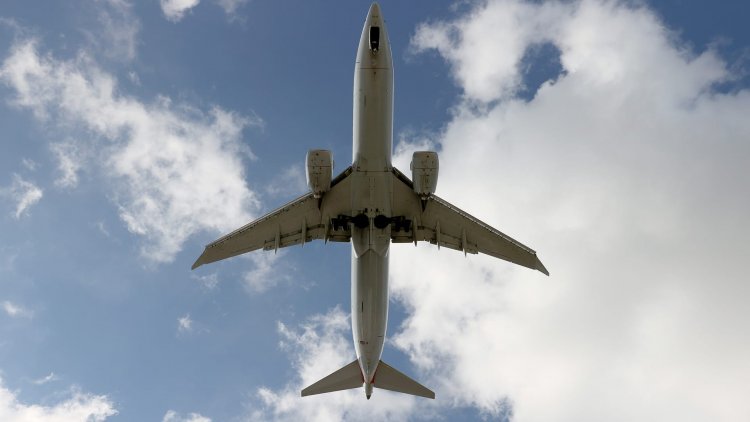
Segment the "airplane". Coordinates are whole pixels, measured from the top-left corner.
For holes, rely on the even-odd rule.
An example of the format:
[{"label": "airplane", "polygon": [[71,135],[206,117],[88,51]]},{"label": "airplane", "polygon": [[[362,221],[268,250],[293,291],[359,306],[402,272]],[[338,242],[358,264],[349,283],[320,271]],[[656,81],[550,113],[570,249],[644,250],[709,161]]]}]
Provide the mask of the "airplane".
[{"label": "airplane", "polygon": [[439,166],[438,153],[430,151],[413,152],[410,179],[392,165],[393,89],[393,63],[387,29],[379,5],[375,2],[369,8],[359,42],[354,73],[353,114],[353,164],[334,178],[332,153],[327,150],[310,150],[306,156],[306,175],[310,192],[207,245],[192,268],[260,249],[269,251],[317,240],[336,242],[351,242],[351,313],[353,338],[357,359],[302,390],[301,397],[362,387],[368,400],[376,388],[435,399],[434,392],[381,360],[385,339],[389,299],[388,292],[389,248],[391,243],[425,242],[471,254],[482,253],[549,274],[533,250],[435,195]]}]

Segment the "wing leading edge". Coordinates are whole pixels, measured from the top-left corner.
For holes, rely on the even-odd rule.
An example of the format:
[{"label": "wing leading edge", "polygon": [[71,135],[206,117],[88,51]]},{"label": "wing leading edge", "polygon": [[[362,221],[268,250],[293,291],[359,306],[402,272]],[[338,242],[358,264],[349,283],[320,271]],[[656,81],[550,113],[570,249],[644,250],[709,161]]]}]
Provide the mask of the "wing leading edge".
[{"label": "wing leading edge", "polygon": [[414,192],[411,180],[401,172],[393,168],[394,180],[393,215],[403,215],[412,222],[409,230],[392,231],[392,239],[394,243],[425,241],[441,246],[473,254],[482,253],[539,271],[546,275],[550,274],[532,249],[440,198],[432,194],[423,200]]},{"label": "wing leading edge", "polygon": [[207,264],[259,249],[276,251],[280,248],[301,244],[318,239],[348,242],[352,236],[348,227],[330,227],[331,217],[349,212],[351,191],[349,175],[352,171],[350,166],[331,182],[331,189],[320,199],[314,197],[312,193],[304,195],[252,222],[226,235],[207,245],[204,251],[193,265],[191,269]]}]

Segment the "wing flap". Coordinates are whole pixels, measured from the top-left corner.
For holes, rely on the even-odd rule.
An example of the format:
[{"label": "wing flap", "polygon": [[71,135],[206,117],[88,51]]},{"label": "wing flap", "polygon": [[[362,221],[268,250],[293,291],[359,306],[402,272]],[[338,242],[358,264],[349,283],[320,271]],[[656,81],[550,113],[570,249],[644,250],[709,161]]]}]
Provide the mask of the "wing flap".
[{"label": "wing flap", "polygon": [[417,236],[418,240],[426,241],[439,247],[446,247],[455,250],[473,254],[477,254],[479,251],[477,244],[466,239],[465,236],[455,236],[451,234],[445,233],[444,229],[439,228],[436,223],[435,227],[419,226],[417,228]]}]

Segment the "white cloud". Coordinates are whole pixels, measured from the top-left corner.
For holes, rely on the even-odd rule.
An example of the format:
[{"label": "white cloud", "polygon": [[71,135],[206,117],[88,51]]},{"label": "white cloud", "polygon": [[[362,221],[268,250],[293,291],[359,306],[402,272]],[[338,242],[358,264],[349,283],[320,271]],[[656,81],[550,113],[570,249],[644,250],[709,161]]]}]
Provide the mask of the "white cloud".
[{"label": "white cloud", "polygon": [[50,145],[50,149],[57,160],[58,170],[61,174],[54,182],[56,186],[64,188],[72,188],[77,186],[78,182],[78,174],[87,158],[80,144],[74,141],[67,141],[65,142],[55,143]]},{"label": "white cloud", "polygon": [[[179,22],[185,15],[188,12],[199,4],[201,0],[160,0],[161,8],[166,18],[173,22]],[[230,20],[239,18],[238,9],[247,4],[250,0],[214,0],[217,5],[221,7]]]},{"label": "white cloud", "polygon": [[[750,407],[742,392],[750,390],[750,337],[742,322],[750,319],[750,310],[743,301],[750,293],[742,265],[747,249],[750,180],[745,166],[750,153],[750,92],[719,93],[711,87],[733,76],[714,51],[691,52],[646,8],[614,1],[546,2],[484,1],[453,22],[438,22],[422,26],[412,40],[418,50],[434,48],[447,60],[464,95],[438,142],[442,146],[439,195],[537,249],[552,277],[482,256],[468,256],[427,246],[412,248],[395,244],[392,256],[392,291],[411,314],[393,339],[423,369],[431,373],[438,397],[450,397],[496,416],[511,406],[516,421],[641,419],[707,421],[748,419]],[[559,48],[563,72],[542,85],[530,102],[515,97],[523,83],[518,69],[527,49],[542,41]],[[407,164],[410,157],[401,155],[393,161]]]},{"label": "white cloud", "polygon": [[237,17],[237,9],[238,9],[249,2],[249,0],[216,0],[216,2],[224,11],[230,18]]},{"label": "white cloud", "polygon": [[[59,145],[58,159],[63,176],[60,183],[73,185],[81,159],[91,155],[88,165],[94,166],[112,182],[113,196],[120,209],[120,216],[130,231],[146,238],[141,251],[146,258],[156,262],[171,261],[189,235],[205,230],[224,232],[248,221],[257,207],[256,195],[245,185],[242,158],[249,149],[242,144],[242,130],[250,125],[260,124],[259,119],[246,117],[215,107],[207,113],[184,105],[175,105],[167,98],[159,98],[149,105],[120,93],[116,80],[98,67],[90,57],[82,53],[76,60],[64,61],[39,53],[35,40],[25,40],[15,44],[0,68],[0,80],[16,92],[11,104],[30,110],[43,122],[57,124],[66,131],[81,130],[70,138],[79,139],[85,134],[90,138],[77,143],[75,147]],[[32,190],[24,208],[41,197],[41,190]],[[86,152],[78,154],[77,147]]]},{"label": "white cloud", "polygon": [[4,272],[8,274],[15,272],[15,263],[20,255],[19,251],[15,248],[5,247],[0,246],[0,271]]},{"label": "white cloud", "polygon": [[308,191],[304,166],[302,165],[292,165],[274,176],[267,186],[266,191],[269,195],[276,197],[292,197],[300,195]]},{"label": "white cloud", "polygon": [[284,255],[284,251],[278,251],[278,253],[262,252],[255,253],[248,255],[248,259],[252,260],[254,264],[254,268],[243,275],[244,284],[251,293],[262,293],[277,285],[281,281],[289,278],[283,274],[285,273],[279,269],[279,258]]},{"label": "white cloud", "polygon": [[[279,322],[278,329],[281,339],[281,347],[290,355],[296,376],[295,380],[279,390],[274,390],[264,387],[259,389],[248,416],[250,421],[298,421],[302,420],[316,422],[355,421],[397,421],[408,420],[418,403],[414,397],[376,389],[369,403],[365,398],[363,388],[300,398],[301,389],[349,363],[355,358],[351,337],[349,315],[336,307],[325,314],[316,314],[295,329]],[[426,415],[430,415],[429,411],[422,409]]]},{"label": "white cloud", "polygon": [[[99,45],[101,52],[110,58],[122,61],[132,61],[136,56],[137,52],[138,40],[141,24],[134,12],[131,2],[127,0],[100,0],[96,2],[98,6],[98,17],[100,28],[92,38],[92,42]],[[106,44],[99,44],[103,40]]]},{"label": "white cloud", "polygon": [[25,158],[23,159],[22,159],[21,163],[23,167],[30,171],[35,171],[38,165],[36,162],[30,159]]},{"label": "white cloud", "polygon": [[173,22],[178,22],[184,17],[185,13],[199,4],[201,0],[160,0],[161,9],[167,19]]},{"label": "white cloud", "polygon": [[193,321],[188,313],[182,317],[178,318],[178,332],[181,333],[188,333],[193,331]]},{"label": "white cloud", "polygon": [[131,71],[127,73],[128,78],[132,84],[136,86],[140,86],[141,85],[141,81],[139,76],[138,75],[135,71]]},{"label": "white cloud", "polygon": [[106,226],[104,222],[103,221],[99,221],[94,223],[93,224],[102,235],[107,238],[111,237],[111,233],[108,231]]},{"label": "white cloud", "polygon": [[106,396],[74,391],[70,398],[52,405],[27,404],[19,401],[17,394],[3,386],[0,379],[0,420],[11,422],[31,422],[35,421],[56,422],[72,422],[76,421],[87,422],[96,422],[103,421],[118,413],[110,399]]},{"label": "white cloud", "polygon": [[5,188],[0,188],[0,195],[8,198],[12,201],[16,203],[16,208],[14,214],[15,219],[20,219],[23,214],[28,213],[29,208],[41,200],[43,193],[42,189],[41,189],[32,182],[24,180],[20,175],[14,173],[11,185]]},{"label": "white cloud", "polygon": [[488,101],[499,96],[514,94],[522,83],[519,70],[520,61],[526,49],[530,44],[543,41],[550,35],[550,31],[557,27],[556,20],[564,17],[569,9],[556,2],[546,2],[540,5],[516,1],[487,1],[480,13],[472,12],[461,18],[451,22],[442,22],[419,25],[412,41],[412,47],[418,52],[430,49],[435,49],[452,64],[454,76],[468,97]]},{"label": "white cloud", "polygon": [[2,302],[2,308],[8,316],[15,318],[20,318],[22,317],[29,318],[33,316],[33,312],[19,305],[6,300]]},{"label": "white cloud", "polygon": [[211,422],[210,418],[203,416],[197,413],[191,413],[184,417],[179,414],[173,410],[168,410],[164,416],[162,422]]},{"label": "white cloud", "polygon": [[194,275],[196,274],[191,274],[191,277],[196,280],[204,287],[209,290],[214,290],[219,283],[218,274],[216,273],[211,273],[211,274],[200,276]]},{"label": "white cloud", "polygon": [[39,385],[43,385],[53,381],[55,381],[59,379],[58,375],[57,377],[52,371],[50,374],[46,376],[32,381],[33,384]]}]

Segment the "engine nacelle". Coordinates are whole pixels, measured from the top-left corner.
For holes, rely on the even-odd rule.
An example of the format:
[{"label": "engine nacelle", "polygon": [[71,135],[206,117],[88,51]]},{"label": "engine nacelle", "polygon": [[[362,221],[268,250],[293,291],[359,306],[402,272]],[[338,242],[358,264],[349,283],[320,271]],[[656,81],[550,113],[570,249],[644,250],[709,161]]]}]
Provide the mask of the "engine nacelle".
[{"label": "engine nacelle", "polygon": [[309,150],[306,156],[306,175],[308,187],[312,190],[314,197],[319,198],[330,189],[332,178],[333,162],[331,150]]},{"label": "engine nacelle", "polygon": [[413,153],[412,161],[410,166],[412,173],[413,189],[421,198],[425,198],[435,192],[438,178],[439,164],[438,153],[430,151],[419,151]]}]

